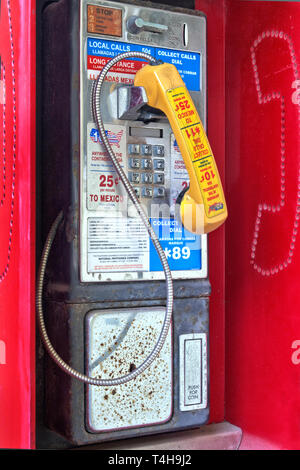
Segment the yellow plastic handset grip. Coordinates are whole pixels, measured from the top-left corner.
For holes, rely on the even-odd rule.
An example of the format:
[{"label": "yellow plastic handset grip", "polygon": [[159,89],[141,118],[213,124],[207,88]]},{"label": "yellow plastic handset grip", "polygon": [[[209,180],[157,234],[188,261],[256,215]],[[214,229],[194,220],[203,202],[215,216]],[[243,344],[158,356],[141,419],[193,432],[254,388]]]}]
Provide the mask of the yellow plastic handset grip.
[{"label": "yellow plastic handset grip", "polygon": [[144,87],[147,95],[149,106],[159,109],[165,113],[169,121],[189,175],[190,186],[183,196],[180,207],[180,214],[184,227],[191,232],[199,234],[207,233],[215,229],[223,223],[227,217],[227,208],[219,175],[214,157],[198,113],[188,91],[175,66],[171,64],[164,63],[159,65],[147,65],[138,71],[135,77],[134,85]]}]

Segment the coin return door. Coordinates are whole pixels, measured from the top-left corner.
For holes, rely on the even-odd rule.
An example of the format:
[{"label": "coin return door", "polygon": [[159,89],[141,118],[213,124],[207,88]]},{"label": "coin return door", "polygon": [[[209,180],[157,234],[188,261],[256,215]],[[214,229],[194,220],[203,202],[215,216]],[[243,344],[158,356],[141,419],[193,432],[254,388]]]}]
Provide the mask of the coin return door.
[{"label": "coin return door", "polygon": [[[91,386],[87,387],[87,425],[90,432],[98,432],[163,423],[169,420],[172,414],[173,391],[172,374],[172,343],[171,330],[169,334],[159,357],[147,370],[134,380],[115,387],[99,387]],[[91,376],[96,377],[108,378],[125,375],[134,369],[147,358],[154,346],[161,329],[165,313],[163,308],[145,308],[143,309],[97,310],[89,313],[86,320],[88,361],[87,368]]]}]

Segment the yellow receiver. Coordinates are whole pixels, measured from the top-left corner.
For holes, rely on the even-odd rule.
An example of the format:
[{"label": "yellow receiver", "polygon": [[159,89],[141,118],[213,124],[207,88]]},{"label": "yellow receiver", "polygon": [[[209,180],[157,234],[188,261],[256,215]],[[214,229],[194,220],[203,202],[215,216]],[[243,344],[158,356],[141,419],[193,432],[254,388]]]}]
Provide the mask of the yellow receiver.
[{"label": "yellow receiver", "polygon": [[227,208],[219,175],[214,157],[198,113],[188,91],[175,66],[167,63],[157,65],[147,65],[138,71],[135,77],[134,85],[144,87],[147,95],[149,106],[159,109],[165,113],[171,125],[189,175],[190,186],[183,196],[180,207],[180,214],[183,224],[189,231],[199,234],[207,233],[215,229],[223,223],[227,217]]}]

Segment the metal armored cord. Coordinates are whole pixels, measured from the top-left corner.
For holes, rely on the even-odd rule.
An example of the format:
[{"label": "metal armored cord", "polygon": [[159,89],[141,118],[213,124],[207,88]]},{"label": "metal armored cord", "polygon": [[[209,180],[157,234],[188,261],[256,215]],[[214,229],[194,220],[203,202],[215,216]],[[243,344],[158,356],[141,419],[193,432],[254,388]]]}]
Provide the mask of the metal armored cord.
[{"label": "metal armored cord", "polygon": [[135,378],[147,369],[158,356],[162,348],[167,337],[172,317],[173,305],[173,285],[171,273],[167,259],[156,235],[125,173],[119,163],[113,151],[106,135],[100,109],[101,92],[103,83],[108,72],[118,61],[131,57],[136,57],[141,58],[152,63],[156,63],[155,59],[151,56],[147,54],[139,52],[121,53],[107,63],[100,73],[92,91],[92,108],[97,126],[103,143],[114,165],[125,188],[144,224],[157,252],[162,264],[166,279],[167,293],[166,312],[161,332],[156,344],[152,351],[145,361],[133,371],[124,376],[113,379],[105,379],[89,377],[77,371],[63,361],[53,347],[47,334],[43,313],[43,286],[46,267],[49,254],[58,228],[63,219],[63,212],[60,213],[55,220],[49,232],[43,251],[38,275],[36,301],[40,333],[45,347],[49,354],[52,358],[62,370],[71,376],[87,384],[101,386],[116,386],[126,383]]}]

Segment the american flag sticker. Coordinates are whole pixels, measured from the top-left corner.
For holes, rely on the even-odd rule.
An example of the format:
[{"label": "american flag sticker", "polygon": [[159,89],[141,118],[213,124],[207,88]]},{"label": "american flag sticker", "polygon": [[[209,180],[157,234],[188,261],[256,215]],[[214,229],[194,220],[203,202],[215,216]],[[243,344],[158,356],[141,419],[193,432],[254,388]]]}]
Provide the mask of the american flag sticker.
[{"label": "american flag sticker", "polygon": [[[111,146],[115,145],[118,148],[120,148],[120,142],[124,131],[122,130],[116,133],[109,130],[106,130],[105,132],[109,142]],[[102,144],[103,142],[100,136],[99,130],[95,128],[92,128],[90,132],[90,138],[94,143],[98,143]]]},{"label": "american flag sticker", "polygon": [[173,145],[174,151],[178,153],[180,153],[180,150],[176,140],[175,138]]}]

